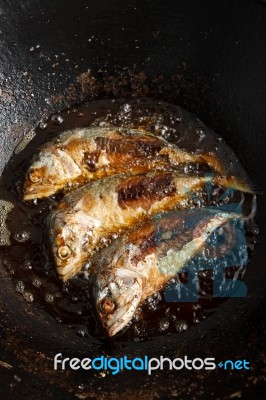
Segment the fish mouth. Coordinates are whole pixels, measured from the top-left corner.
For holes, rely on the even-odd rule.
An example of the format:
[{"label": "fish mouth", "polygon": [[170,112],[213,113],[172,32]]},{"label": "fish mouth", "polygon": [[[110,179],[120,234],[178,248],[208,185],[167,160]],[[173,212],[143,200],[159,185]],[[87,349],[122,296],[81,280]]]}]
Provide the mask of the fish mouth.
[{"label": "fish mouth", "polygon": [[71,262],[65,263],[65,264],[61,266],[57,265],[59,264],[56,259],[56,269],[57,273],[61,279],[65,282],[75,276],[78,272],[82,272],[82,270],[85,264],[86,264],[87,258],[86,256],[83,257],[79,257],[81,258],[76,257],[76,260],[72,258]]},{"label": "fish mouth", "polygon": [[[134,285],[129,290],[132,294],[126,303],[121,308],[118,303],[118,308],[107,320],[103,325],[109,337],[111,337],[115,335],[125,327],[131,320],[135,314],[138,307],[140,303],[142,295],[142,283],[140,279],[136,278]],[[123,302],[123,297],[120,301],[119,302]]]}]

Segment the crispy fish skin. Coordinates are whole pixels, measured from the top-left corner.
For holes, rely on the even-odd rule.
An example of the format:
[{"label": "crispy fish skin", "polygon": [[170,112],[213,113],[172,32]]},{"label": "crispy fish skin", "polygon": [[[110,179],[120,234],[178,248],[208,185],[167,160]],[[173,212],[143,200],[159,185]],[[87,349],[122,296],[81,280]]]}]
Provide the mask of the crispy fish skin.
[{"label": "crispy fish skin", "polygon": [[223,168],[217,159],[209,154],[195,154],[184,151],[175,146],[168,143],[165,139],[140,129],[108,128],[83,128],[67,131],[63,133],[53,141],[42,146],[38,154],[34,157],[25,177],[23,199],[28,200],[47,197],[63,189],[72,189],[87,183],[87,182],[116,174],[127,173],[136,174],[151,171],[162,171],[177,170],[180,164],[197,162],[211,167],[218,172],[224,172]]},{"label": "crispy fish skin", "polygon": [[[96,181],[86,185],[66,195],[59,205],[57,210],[51,212],[48,218],[48,234],[52,250],[52,254],[58,275],[65,281],[74,276],[85,264],[91,260],[95,253],[108,244],[113,236],[124,232],[136,224],[157,213],[177,209],[190,208],[189,201],[196,191],[203,191],[207,182],[213,182],[213,176],[197,177],[182,176],[176,173],[165,173],[161,172],[132,176],[115,176]],[[217,176],[214,181],[218,183],[224,179]]]},{"label": "crispy fish skin", "polygon": [[[113,336],[126,326],[135,314],[138,307],[150,296],[164,288],[167,284],[187,263],[193,257],[199,252],[210,235],[219,227],[231,220],[239,219],[239,213],[215,212],[203,216],[200,225],[200,229],[194,229],[178,235],[173,234],[174,225],[178,223],[180,216],[178,212],[169,219],[163,219],[159,228],[162,230],[161,235],[165,234],[168,239],[156,244],[156,232],[158,228],[150,221],[145,223],[119,238],[110,246],[104,250],[97,258],[97,268],[94,269],[90,279],[93,306],[97,317],[100,321],[108,336]],[[200,213],[202,210],[192,210]]]}]

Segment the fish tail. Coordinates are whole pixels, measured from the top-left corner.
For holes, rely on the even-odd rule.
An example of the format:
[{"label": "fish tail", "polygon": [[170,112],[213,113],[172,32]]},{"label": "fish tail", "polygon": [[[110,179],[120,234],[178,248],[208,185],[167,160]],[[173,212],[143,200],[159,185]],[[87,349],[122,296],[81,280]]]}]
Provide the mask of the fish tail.
[{"label": "fish tail", "polygon": [[216,177],[215,179],[216,183],[217,183],[223,186],[227,187],[247,193],[252,193],[253,195],[256,191],[257,194],[259,190],[254,185],[249,182],[247,178],[238,178],[234,176],[227,176],[227,174],[225,168],[222,164],[214,155],[210,154],[201,154],[199,159],[203,159],[206,162],[215,170],[221,174],[223,176]]},{"label": "fish tail", "polygon": [[247,193],[255,194],[254,193],[254,188],[246,181],[233,176],[225,177],[227,176],[217,176],[213,178],[215,183],[228,188],[241,191]]}]

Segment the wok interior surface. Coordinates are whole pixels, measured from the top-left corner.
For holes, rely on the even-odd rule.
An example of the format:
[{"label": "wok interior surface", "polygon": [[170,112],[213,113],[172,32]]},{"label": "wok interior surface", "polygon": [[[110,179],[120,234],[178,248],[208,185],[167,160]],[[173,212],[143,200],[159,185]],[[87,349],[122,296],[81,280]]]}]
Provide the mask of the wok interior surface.
[{"label": "wok interior surface", "polygon": [[[0,79],[0,162],[2,170],[23,135],[50,114],[86,101],[108,98],[136,98],[149,97],[180,105],[193,112],[210,127],[218,132],[235,151],[254,184],[261,192],[265,191],[266,147],[264,110],[266,87],[264,76],[266,61],[264,28],[266,17],[266,9],[263,2],[247,0],[244,6],[240,0],[229,2],[204,0],[200,2],[193,0],[170,1],[166,6],[163,2],[135,1],[128,4],[120,0],[109,2],[68,2],[49,0],[12,2],[7,0],[0,5],[1,32]],[[133,398],[138,394],[150,400],[156,393],[163,398],[228,398],[233,395],[248,399],[261,399],[263,387],[263,362],[265,311],[265,195],[261,194],[258,198],[258,222],[260,231],[256,250],[245,275],[248,292],[248,298],[228,300],[215,315],[186,332],[158,337],[146,343],[91,343],[60,325],[44,312],[24,303],[16,293],[8,275],[1,265],[0,328],[1,361],[0,394],[18,399],[77,398],[95,398],[101,387],[102,398],[118,397]],[[251,371],[188,371],[160,371],[148,377],[146,373],[129,371],[104,377],[90,371],[53,371],[53,356],[60,352],[67,357],[93,357],[98,355],[138,357],[143,355],[177,357],[212,357],[250,360]]]}]

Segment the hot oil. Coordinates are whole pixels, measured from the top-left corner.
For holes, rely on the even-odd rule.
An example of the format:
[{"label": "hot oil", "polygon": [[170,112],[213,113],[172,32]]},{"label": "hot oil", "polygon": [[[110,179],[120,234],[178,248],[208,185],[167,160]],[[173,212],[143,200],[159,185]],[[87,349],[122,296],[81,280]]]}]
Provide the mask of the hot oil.
[{"label": "hot oil", "polygon": [[[44,309],[58,321],[70,329],[74,329],[78,335],[88,337],[104,337],[93,316],[89,298],[88,282],[82,274],[64,284],[58,278],[49,257],[44,228],[48,213],[55,207],[64,194],[55,195],[43,200],[34,200],[27,203],[22,202],[22,190],[23,180],[31,159],[41,145],[53,138],[62,131],[78,127],[97,126],[118,126],[144,129],[161,135],[170,142],[190,151],[211,151],[221,159],[231,173],[245,180],[246,176],[234,154],[226,145],[221,138],[208,129],[194,116],[166,103],[149,100],[109,100],[85,104],[78,108],[54,115],[47,121],[42,121],[36,129],[20,144],[5,170],[2,177],[1,198],[1,242],[5,265],[13,280],[16,291],[20,293],[22,299]],[[225,298],[213,297],[213,287],[214,271],[201,271],[198,276],[199,282],[198,301],[184,302],[181,298],[174,302],[165,301],[165,291],[158,293],[144,303],[133,320],[129,328],[117,336],[117,340],[145,340],[154,336],[184,331],[194,324],[198,324],[215,311]],[[213,192],[211,198],[206,195],[192,200],[191,207],[216,206],[219,198],[219,204],[241,203],[244,217],[248,217],[246,225],[246,234],[249,257],[252,255],[258,230],[254,222],[255,207],[254,196],[237,192],[227,194],[218,186]],[[225,277],[243,279],[245,266],[235,265],[225,269]],[[187,165],[183,173],[201,174],[206,172],[197,165]],[[179,273],[172,284],[186,284],[187,273]]]}]

